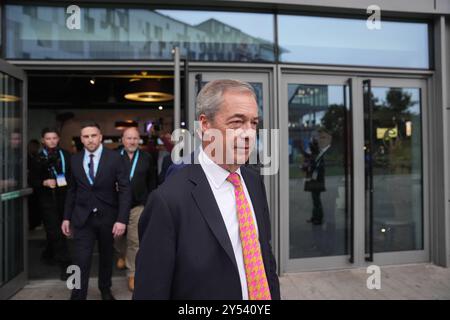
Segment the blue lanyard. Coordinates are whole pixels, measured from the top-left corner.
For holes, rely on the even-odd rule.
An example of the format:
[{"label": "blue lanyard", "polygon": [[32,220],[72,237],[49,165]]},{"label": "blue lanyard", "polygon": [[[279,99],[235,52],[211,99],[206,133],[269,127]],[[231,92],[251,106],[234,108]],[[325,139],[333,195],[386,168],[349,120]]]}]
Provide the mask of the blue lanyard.
[{"label": "blue lanyard", "polygon": [[[139,156],[139,150],[136,150],[136,152],[133,163],[130,174],[130,179],[129,177],[130,181],[131,181],[134,175],[137,164],[137,163]],[[124,155],[124,151],[126,150],[122,149],[121,152],[122,157]]]},{"label": "blue lanyard", "polygon": [[[64,176],[65,174],[65,159],[62,151],[60,149],[59,151],[60,156],[62,165],[62,172]],[[43,152],[46,157],[48,157],[48,153],[46,149],[44,147]],[[52,168],[55,175],[55,179],[58,175],[56,170],[53,166]]]}]

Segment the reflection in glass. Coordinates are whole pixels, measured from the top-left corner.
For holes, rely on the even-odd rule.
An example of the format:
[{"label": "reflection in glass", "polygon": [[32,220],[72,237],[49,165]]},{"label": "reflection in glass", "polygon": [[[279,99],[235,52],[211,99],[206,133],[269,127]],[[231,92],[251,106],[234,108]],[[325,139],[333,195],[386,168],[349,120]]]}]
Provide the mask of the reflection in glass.
[{"label": "reflection in glass", "polygon": [[0,225],[1,229],[0,234],[1,241],[6,245],[2,249],[2,260],[0,263],[0,271],[4,271],[0,275],[0,285],[12,279],[24,270],[24,256],[23,251],[24,245],[23,241],[24,237],[23,230],[24,221],[22,211],[23,213],[23,198],[16,198],[16,199],[0,202],[1,206],[0,211],[1,218]]},{"label": "reflection in glass", "polygon": [[275,52],[273,18],[272,14],[166,10],[153,10],[133,8],[103,8],[81,7],[81,29],[69,30],[66,25],[66,6],[36,6],[6,5],[6,45],[8,58],[23,59],[146,59],[172,60],[172,47],[179,46],[182,54],[190,60],[201,61],[228,61],[251,62],[274,61]]},{"label": "reflection in glass", "polygon": [[[382,20],[381,29],[370,30],[366,24],[366,19],[348,19],[325,17],[278,15],[278,35],[280,50],[280,61],[319,64],[353,65],[408,68],[429,68],[429,47],[428,27],[427,23],[398,22]],[[306,31],[300,33],[296,30]]]},{"label": "reflection in glass", "polygon": [[[372,165],[373,179],[373,244],[374,252],[381,252],[415,250],[423,249],[423,220],[422,189],[421,94],[420,88],[402,88],[372,87],[370,98],[373,106],[372,119],[369,118],[369,110],[365,107],[366,175],[366,214],[369,214],[370,207],[369,186],[370,188],[369,166]],[[372,121],[372,135],[373,151],[370,150],[369,132],[370,120]],[[370,224],[366,223],[366,237],[369,233]],[[367,89],[365,95],[370,94]],[[370,242],[366,238],[366,244]],[[365,247],[367,253],[369,248]]]},{"label": "reflection in glass", "polygon": [[290,259],[348,254],[348,218],[349,212],[347,200],[347,191],[348,174],[346,170],[346,149],[347,115],[348,87],[341,85],[320,85],[288,84],[289,107],[289,197]]}]

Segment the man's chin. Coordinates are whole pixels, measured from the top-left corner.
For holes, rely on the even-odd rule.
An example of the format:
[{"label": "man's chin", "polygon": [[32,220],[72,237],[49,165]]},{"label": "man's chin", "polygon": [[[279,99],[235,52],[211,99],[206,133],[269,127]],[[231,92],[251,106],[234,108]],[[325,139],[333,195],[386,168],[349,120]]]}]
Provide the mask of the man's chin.
[{"label": "man's chin", "polygon": [[237,152],[239,153],[235,154],[234,160],[234,164],[237,165],[243,165],[248,161],[249,157],[249,152],[241,152],[243,153]]}]

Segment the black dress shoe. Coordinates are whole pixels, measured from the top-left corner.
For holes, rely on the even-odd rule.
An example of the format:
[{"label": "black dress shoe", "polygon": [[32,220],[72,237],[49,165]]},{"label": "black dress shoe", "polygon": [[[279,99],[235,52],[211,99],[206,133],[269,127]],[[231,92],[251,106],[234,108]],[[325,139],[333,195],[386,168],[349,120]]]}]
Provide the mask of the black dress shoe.
[{"label": "black dress shoe", "polygon": [[114,296],[112,294],[110,290],[104,290],[106,291],[101,291],[101,294],[102,300],[116,300]]}]

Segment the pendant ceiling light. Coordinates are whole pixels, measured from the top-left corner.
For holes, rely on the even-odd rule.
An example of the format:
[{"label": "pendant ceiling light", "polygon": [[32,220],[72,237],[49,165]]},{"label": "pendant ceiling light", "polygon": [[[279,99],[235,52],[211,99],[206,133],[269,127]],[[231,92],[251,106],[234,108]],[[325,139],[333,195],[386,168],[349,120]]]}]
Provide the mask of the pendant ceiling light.
[{"label": "pendant ceiling light", "polygon": [[20,100],[20,98],[16,96],[12,95],[4,94],[0,94],[0,102],[16,102]]},{"label": "pendant ceiling light", "polygon": [[173,100],[173,80],[169,79],[130,79],[129,86],[126,94],[124,95],[125,99],[141,102],[160,102],[169,101]]}]

